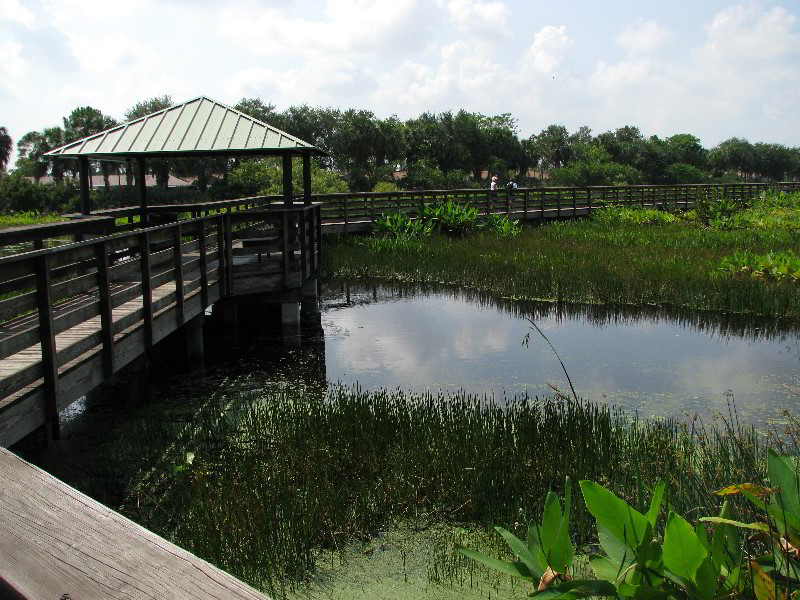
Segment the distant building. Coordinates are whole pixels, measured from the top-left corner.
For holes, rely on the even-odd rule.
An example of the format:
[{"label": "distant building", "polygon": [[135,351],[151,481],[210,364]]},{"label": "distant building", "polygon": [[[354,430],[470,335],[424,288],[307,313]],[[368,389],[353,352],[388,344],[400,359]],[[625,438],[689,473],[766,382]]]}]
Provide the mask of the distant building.
[{"label": "distant building", "polygon": [[[192,185],[192,181],[170,175],[168,182],[168,187],[173,188],[187,187]],[[125,175],[111,174],[109,177],[109,183],[110,187],[126,186],[126,180]],[[92,175],[90,178],[90,187],[96,189],[105,187],[104,179],[102,175]],[[156,177],[153,175],[146,175],[145,180],[146,186],[151,187],[156,186]],[[43,184],[51,184],[55,182],[51,176],[44,176],[39,178],[38,183]],[[64,180],[72,179],[77,186],[79,184],[78,177],[74,178],[65,175]],[[30,181],[34,182],[34,177],[25,177]]]}]

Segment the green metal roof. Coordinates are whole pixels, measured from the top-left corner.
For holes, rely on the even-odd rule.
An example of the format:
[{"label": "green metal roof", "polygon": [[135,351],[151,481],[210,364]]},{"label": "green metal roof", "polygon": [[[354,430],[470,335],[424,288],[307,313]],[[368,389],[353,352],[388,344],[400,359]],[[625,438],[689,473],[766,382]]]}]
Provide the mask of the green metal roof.
[{"label": "green metal roof", "polygon": [[46,156],[101,158],[118,158],[142,156],[151,157],[260,155],[299,154],[326,154],[319,149],[272,126],[216,101],[203,96],[122,124],[48,152]]}]

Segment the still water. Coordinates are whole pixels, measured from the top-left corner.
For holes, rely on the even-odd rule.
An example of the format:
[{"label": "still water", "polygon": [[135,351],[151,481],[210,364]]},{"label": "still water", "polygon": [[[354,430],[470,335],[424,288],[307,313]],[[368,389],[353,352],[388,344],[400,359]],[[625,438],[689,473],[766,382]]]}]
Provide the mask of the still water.
[{"label": "still water", "polygon": [[[328,381],[357,382],[364,388],[399,388],[417,391],[460,389],[501,399],[518,394],[553,395],[553,388],[570,394],[569,383],[556,354],[561,358],[577,395],[595,401],[620,405],[643,416],[680,416],[697,413],[706,418],[718,410],[728,414],[728,401],[733,398],[740,420],[764,424],[800,403],[800,326],[796,323],[652,310],[522,303],[494,300],[464,291],[338,287],[324,297],[322,318],[325,340],[325,368]],[[548,340],[533,328],[531,319]]]}]

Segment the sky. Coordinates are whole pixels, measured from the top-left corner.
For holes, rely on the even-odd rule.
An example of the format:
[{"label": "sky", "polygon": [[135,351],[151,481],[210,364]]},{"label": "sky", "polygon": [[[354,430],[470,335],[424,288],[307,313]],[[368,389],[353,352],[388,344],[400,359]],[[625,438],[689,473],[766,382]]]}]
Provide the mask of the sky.
[{"label": "sky", "polygon": [[800,0],[731,2],[723,0],[527,0],[136,0],[0,0],[0,122],[16,141],[27,132],[58,124],[76,107],[90,105],[118,119],[137,101],[168,93],[176,103],[202,95],[232,105],[244,97],[257,97],[281,109],[301,104],[372,110],[378,117],[412,118],[422,113],[464,109],[489,115],[510,113],[517,118],[520,137],[529,137],[551,124],[563,124],[572,132],[585,124],[596,134],[626,125],[637,125],[645,135],[695,134],[707,148],[733,136],[800,147]]}]

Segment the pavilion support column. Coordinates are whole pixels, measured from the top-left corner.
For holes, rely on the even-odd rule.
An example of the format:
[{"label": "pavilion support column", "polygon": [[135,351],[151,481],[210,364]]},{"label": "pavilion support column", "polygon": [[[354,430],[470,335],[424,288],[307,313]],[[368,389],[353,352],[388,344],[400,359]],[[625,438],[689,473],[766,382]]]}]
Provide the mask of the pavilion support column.
[{"label": "pavilion support column", "polygon": [[84,215],[89,215],[91,210],[89,192],[89,163],[87,157],[79,157],[79,164],[80,190],[80,203],[81,213]]},{"label": "pavilion support column", "polygon": [[310,154],[306,153],[302,155],[303,167],[303,189],[304,205],[310,205],[311,203],[312,186],[311,183],[311,159]]},{"label": "pavilion support column", "polygon": [[146,168],[145,157],[141,156],[137,158],[137,165],[138,169],[137,174],[137,183],[139,188],[140,200],[140,225],[142,228],[147,227],[149,223],[148,214],[146,183]]},{"label": "pavilion support column", "polygon": [[291,206],[293,202],[292,171],[292,157],[289,153],[282,156],[283,162],[282,164],[283,168],[283,188],[284,204],[287,206]]},{"label": "pavilion support column", "polygon": [[204,313],[201,313],[186,323],[184,328],[187,356],[187,364],[189,372],[195,372],[203,370],[204,366],[204,346],[203,335]]}]

